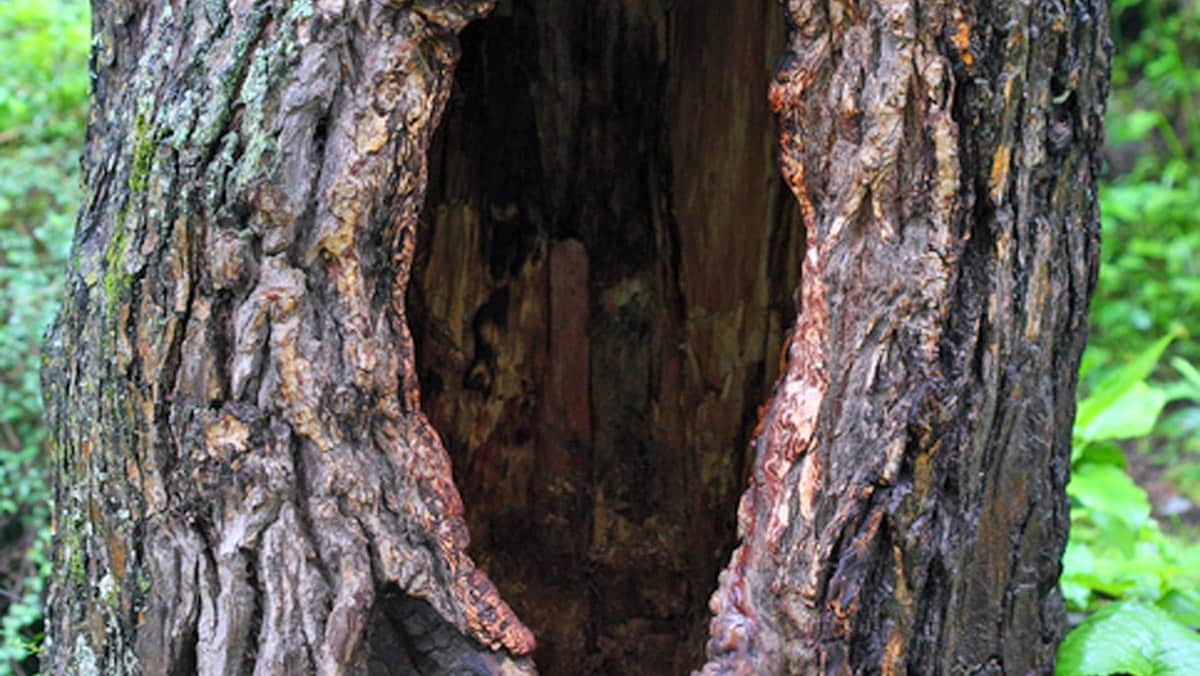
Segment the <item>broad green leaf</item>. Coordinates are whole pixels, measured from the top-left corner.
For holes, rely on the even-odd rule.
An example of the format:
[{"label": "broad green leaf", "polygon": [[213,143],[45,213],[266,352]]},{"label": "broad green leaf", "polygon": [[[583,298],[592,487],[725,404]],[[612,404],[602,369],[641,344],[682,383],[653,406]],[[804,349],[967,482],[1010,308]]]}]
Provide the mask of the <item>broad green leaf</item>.
[{"label": "broad green leaf", "polygon": [[1194,676],[1200,673],[1200,636],[1164,610],[1140,603],[1127,601],[1112,604],[1099,610],[1069,633],[1059,648],[1056,673],[1060,676],[1107,676],[1113,674],[1130,674],[1134,676]]},{"label": "broad green leaf", "polygon": [[1122,469],[1113,466],[1088,463],[1074,469],[1067,487],[1068,495],[1092,512],[1093,521],[1100,515],[1111,515],[1134,531],[1140,528],[1150,516],[1150,506],[1146,493]]},{"label": "broad green leaf", "polygon": [[1163,389],[1143,382],[1136,382],[1087,424],[1075,430],[1081,442],[1090,442],[1138,438],[1150,434],[1168,399]]},{"label": "broad green leaf", "polygon": [[1077,459],[1078,464],[1091,463],[1114,466],[1121,469],[1125,469],[1127,462],[1124,452],[1119,445],[1111,441],[1105,441],[1086,445]]},{"label": "broad green leaf", "polygon": [[1200,628],[1200,595],[1180,589],[1172,589],[1157,603],[1159,607],[1168,612],[1181,622],[1190,626]]},{"label": "broad green leaf", "polygon": [[1155,342],[1132,361],[1114,370],[1099,383],[1091,394],[1079,403],[1076,419],[1076,431],[1086,430],[1108,409],[1140,383],[1149,375],[1167,347],[1179,334],[1179,330],[1173,330],[1167,335]]}]

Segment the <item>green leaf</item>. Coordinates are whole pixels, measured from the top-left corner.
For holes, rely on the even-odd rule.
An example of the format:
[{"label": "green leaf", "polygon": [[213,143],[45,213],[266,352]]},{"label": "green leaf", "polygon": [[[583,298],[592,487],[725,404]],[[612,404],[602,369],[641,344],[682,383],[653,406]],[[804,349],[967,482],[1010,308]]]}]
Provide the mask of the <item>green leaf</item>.
[{"label": "green leaf", "polygon": [[1065,576],[1060,581],[1060,586],[1063,597],[1067,603],[1069,608],[1086,608],[1091,597],[1091,589],[1088,585],[1080,583]]},{"label": "green leaf", "polygon": [[1190,385],[1194,388],[1196,392],[1200,393],[1200,370],[1196,369],[1191,363],[1184,359],[1179,357],[1174,357],[1168,361],[1184,379]]},{"label": "green leaf", "polygon": [[1060,676],[1107,676],[1111,674],[1131,674],[1135,676],[1194,676],[1200,673],[1200,636],[1164,610],[1136,602],[1118,602],[1102,608],[1070,632],[1059,648],[1056,673]]},{"label": "green leaf", "polygon": [[1079,464],[1092,463],[1103,465],[1110,465],[1121,469],[1125,469],[1127,462],[1124,452],[1119,445],[1110,441],[1099,442],[1101,443],[1086,444],[1077,460]]},{"label": "green leaf", "polygon": [[1081,435],[1084,440],[1097,440],[1086,436],[1086,431],[1111,407],[1133,390],[1148,377],[1169,344],[1179,335],[1180,331],[1176,329],[1154,343],[1130,362],[1114,370],[1099,383],[1091,394],[1079,403],[1075,424],[1076,434]]},{"label": "green leaf", "polygon": [[1136,531],[1149,519],[1151,510],[1146,492],[1140,487],[1120,468],[1109,465],[1087,463],[1074,469],[1067,487],[1067,494],[1089,510],[1094,521],[1098,515],[1110,515],[1117,518],[1130,529]]},{"label": "green leaf", "polygon": [[1175,401],[1196,402],[1200,402],[1200,389],[1184,379],[1165,385],[1161,388],[1168,404]]},{"label": "green leaf", "polygon": [[1181,622],[1194,627],[1200,627],[1200,596],[1194,593],[1180,589],[1173,589],[1157,602],[1157,606],[1168,612]]},{"label": "green leaf", "polygon": [[1106,408],[1087,425],[1076,430],[1081,441],[1089,442],[1138,438],[1150,434],[1168,399],[1166,392],[1161,388],[1142,382],[1136,382],[1110,405]]},{"label": "green leaf", "polygon": [[1109,127],[1109,140],[1113,145],[1141,140],[1151,131],[1157,129],[1164,119],[1163,113],[1156,110],[1134,110],[1119,118],[1114,119]]}]

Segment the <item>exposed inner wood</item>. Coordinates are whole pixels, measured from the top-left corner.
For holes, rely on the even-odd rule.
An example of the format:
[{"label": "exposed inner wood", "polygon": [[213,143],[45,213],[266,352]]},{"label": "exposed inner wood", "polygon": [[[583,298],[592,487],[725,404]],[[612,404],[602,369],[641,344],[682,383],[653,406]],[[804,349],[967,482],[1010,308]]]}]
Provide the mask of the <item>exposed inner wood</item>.
[{"label": "exposed inner wood", "polygon": [[534,657],[542,673],[664,674],[685,672],[701,665],[709,615],[707,601],[735,543],[736,508],[751,457],[746,445],[776,375],[783,336],[791,326],[804,237],[794,199],[783,186],[775,160],[776,132],[765,94],[783,48],[783,17],[775,0],[693,3],[540,3],[501,2],[490,16],[462,33],[463,53],[444,120],[430,153],[430,182],[408,301],[425,409],[452,456],[477,562],[540,641]]}]

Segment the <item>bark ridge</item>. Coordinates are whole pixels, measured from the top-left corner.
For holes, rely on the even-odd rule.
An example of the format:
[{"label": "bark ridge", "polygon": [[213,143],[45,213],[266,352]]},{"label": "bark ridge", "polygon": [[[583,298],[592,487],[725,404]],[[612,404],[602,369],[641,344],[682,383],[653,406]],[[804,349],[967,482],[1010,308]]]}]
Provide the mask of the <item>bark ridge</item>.
[{"label": "bark ridge", "polygon": [[[475,673],[529,673],[533,638],[466,554],[467,533],[446,450],[422,412],[404,299],[426,179],[426,151],[447,97],[458,50],[456,33],[490,9],[490,2],[317,2],[98,3],[95,8],[94,95],[84,167],[90,198],[82,213],[68,282],[69,298],[49,338],[46,381],[56,445],[56,569],[51,585],[47,670],[57,673],[360,673],[375,647]],[[371,617],[391,617],[399,635],[363,641]],[[461,633],[463,640],[426,640]]]},{"label": "bark ridge", "polygon": [[705,673],[1050,673],[1066,616],[1056,582],[1069,519],[1065,495],[1076,377],[1098,254],[1097,173],[1109,66],[1105,3],[819,2],[788,0],[789,44],[770,96],[780,124],[781,170],[800,205],[808,232],[799,314],[784,357],[788,363],[760,422],[753,475],[739,509],[739,545],[711,602],[713,617]]}]

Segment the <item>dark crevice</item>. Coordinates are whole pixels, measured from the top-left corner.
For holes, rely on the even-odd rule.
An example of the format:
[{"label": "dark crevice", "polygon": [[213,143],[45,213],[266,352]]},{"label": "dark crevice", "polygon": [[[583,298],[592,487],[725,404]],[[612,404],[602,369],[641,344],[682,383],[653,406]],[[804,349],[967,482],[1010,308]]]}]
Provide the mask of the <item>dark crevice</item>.
[{"label": "dark crevice", "polygon": [[194,623],[189,627],[188,635],[183,638],[180,644],[184,650],[171,665],[169,676],[192,676],[197,673],[197,648],[199,640],[198,624]]},{"label": "dark crevice", "polygon": [[[203,241],[203,237],[187,236],[188,249],[182,253],[186,258],[184,264],[188,270],[187,297],[183,314],[178,313],[174,329],[166,338],[169,345],[163,367],[159,373],[159,387],[161,392],[170,393],[155,400],[155,419],[159,441],[163,442],[155,448],[159,451],[156,459],[161,477],[171,477],[176,463],[186,456],[173,432],[171,416],[172,400],[177,388],[183,356],[182,352],[196,297],[199,271],[198,261]],[[182,227],[190,227],[186,222]]]},{"label": "dark crevice", "polygon": [[[749,436],[777,375],[781,342],[790,328],[804,232],[774,163],[775,132],[765,95],[783,39],[782,14],[774,1],[709,3],[682,14],[652,0],[615,5],[508,0],[461,34],[462,57],[444,119],[430,150],[429,184],[407,304],[417,352],[423,407],[449,449],[472,537],[472,555],[540,641],[534,658],[543,673],[681,674],[700,665],[708,616],[706,603],[735,543],[735,515],[750,457]],[[751,43],[728,40],[730,34],[764,34],[768,39]]]},{"label": "dark crevice", "polygon": [[265,610],[263,603],[263,592],[256,563],[257,557],[254,552],[249,552],[244,556],[246,568],[246,586],[252,596],[253,605],[248,614],[249,618],[246,629],[246,656],[243,662],[243,676],[253,676],[260,642],[260,634],[263,624],[263,614]]},{"label": "dark crevice", "polygon": [[[309,505],[304,504],[306,497],[312,494],[308,474],[307,464],[304,458],[301,442],[289,432],[286,437],[295,476],[295,483],[298,488],[297,495],[292,498],[295,516],[300,529],[300,535],[315,549],[319,541],[316,534]],[[330,571],[321,557],[314,557],[311,561],[314,567],[321,576],[328,589],[335,589],[337,577]]]},{"label": "dark crevice", "polygon": [[427,602],[404,594],[392,586],[381,591],[371,611],[366,629],[367,657],[366,673],[372,676],[440,676],[446,674],[462,674],[472,676],[486,676],[499,673],[498,664],[502,657],[464,636],[452,625],[444,620]]}]

